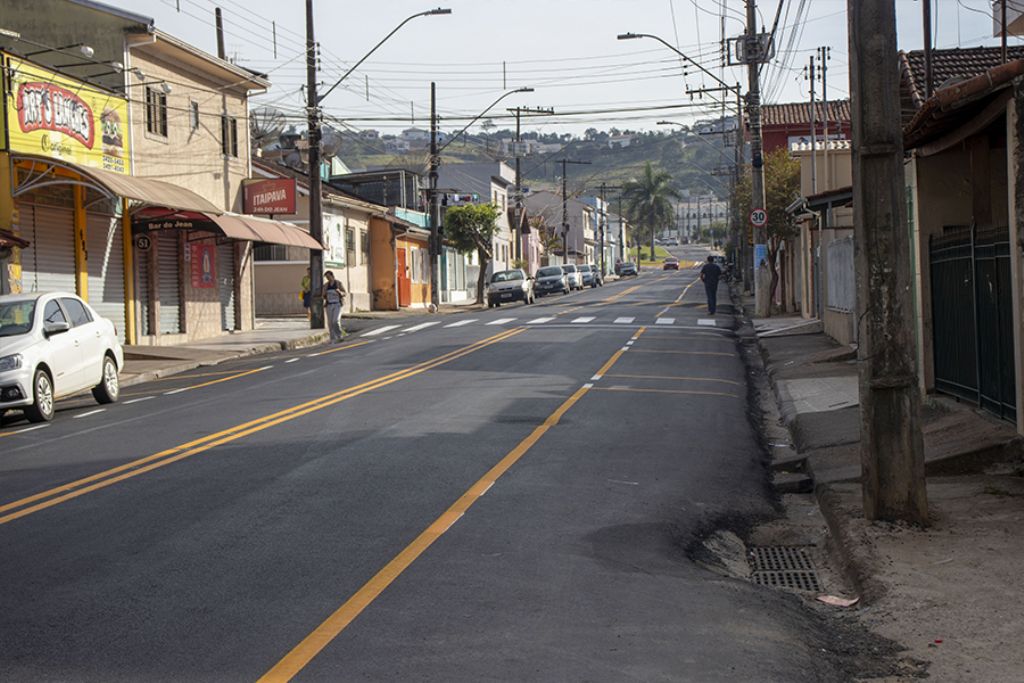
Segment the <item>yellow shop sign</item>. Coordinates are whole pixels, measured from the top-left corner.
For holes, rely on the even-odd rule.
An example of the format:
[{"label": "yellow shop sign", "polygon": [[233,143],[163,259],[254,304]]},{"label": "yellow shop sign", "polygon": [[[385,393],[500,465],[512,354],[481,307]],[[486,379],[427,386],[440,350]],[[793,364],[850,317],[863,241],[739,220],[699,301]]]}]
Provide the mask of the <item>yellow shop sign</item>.
[{"label": "yellow shop sign", "polygon": [[10,92],[6,98],[8,139],[11,150],[57,158],[82,165],[125,174],[129,173],[126,99],[20,60],[8,58]]}]

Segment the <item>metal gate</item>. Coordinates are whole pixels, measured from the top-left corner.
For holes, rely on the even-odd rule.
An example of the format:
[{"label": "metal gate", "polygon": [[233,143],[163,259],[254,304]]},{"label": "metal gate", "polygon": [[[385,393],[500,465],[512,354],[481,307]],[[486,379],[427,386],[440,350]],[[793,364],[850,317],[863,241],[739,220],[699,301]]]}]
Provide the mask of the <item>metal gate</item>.
[{"label": "metal gate", "polygon": [[221,316],[222,329],[231,331],[236,329],[235,303],[235,241],[217,244],[217,251],[216,264]]},{"label": "metal gate", "polygon": [[1000,417],[1011,420],[1016,419],[1010,262],[1011,250],[1006,228],[982,231],[969,228],[946,228],[946,234],[930,239],[930,268],[931,274],[935,384],[937,390],[971,401]]},{"label": "metal gate", "polygon": [[22,236],[32,243],[21,254],[23,292],[46,292],[59,291],[76,293],[76,273],[74,243],[74,222],[72,209],[38,205],[18,202],[17,206],[19,215],[19,230]]},{"label": "metal gate", "polygon": [[180,291],[181,285],[179,259],[179,233],[175,231],[166,231],[158,234],[157,243],[157,257],[159,308],[159,334],[177,334],[182,332],[181,321]]},{"label": "metal gate", "polygon": [[86,247],[88,270],[88,297],[89,303],[99,315],[110,320],[115,324],[119,338],[123,343],[125,328],[124,265],[121,220],[115,216],[89,213],[87,218],[86,229]]}]

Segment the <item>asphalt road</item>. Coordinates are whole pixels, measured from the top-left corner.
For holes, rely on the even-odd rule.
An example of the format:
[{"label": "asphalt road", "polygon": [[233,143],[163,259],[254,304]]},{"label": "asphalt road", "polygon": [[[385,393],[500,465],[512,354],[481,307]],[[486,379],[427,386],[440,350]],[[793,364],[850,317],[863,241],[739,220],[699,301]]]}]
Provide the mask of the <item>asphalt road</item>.
[{"label": "asphalt road", "polygon": [[[729,307],[708,319],[694,268],[677,272],[656,272],[564,297],[370,329],[340,345],[251,358],[128,389],[121,403],[102,410],[87,400],[65,402],[53,424],[34,430],[9,417],[0,430],[0,678],[6,681],[248,681],[252,680],[605,681],[828,681],[837,676],[819,656],[818,625],[795,598],[708,572],[687,558],[686,548],[703,530],[723,521],[772,514],[767,477],[747,414],[746,372],[737,351]],[[703,255],[683,250],[684,267]]]}]

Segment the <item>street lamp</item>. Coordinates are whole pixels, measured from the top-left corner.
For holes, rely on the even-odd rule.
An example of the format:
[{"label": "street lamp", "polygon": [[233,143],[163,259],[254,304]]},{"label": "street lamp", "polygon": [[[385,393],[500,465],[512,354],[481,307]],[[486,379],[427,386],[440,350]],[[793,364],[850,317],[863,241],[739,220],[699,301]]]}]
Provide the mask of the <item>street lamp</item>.
[{"label": "street lamp", "polygon": [[617,40],[625,40],[645,38],[651,38],[661,43],[681,57],[684,61],[688,61],[717,82],[724,87],[731,89],[739,86],[731,86],[723,81],[713,73],[668,42],[658,36],[652,34],[638,33],[631,33],[618,34]]},{"label": "street lamp", "polygon": [[441,152],[488,112],[504,99],[514,94],[521,93],[534,92],[533,87],[522,87],[510,90],[504,93],[472,119],[460,130],[449,138],[443,146],[437,148],[437,120],[435,104],[435,85],[431,83],[431,145],[428,189],[430,240],[431,278],[430,283],[431,299],[435,312],[440,305],[439,278],[439,258],[441,250],[441,244],[439,228],[439,210],[437,202],[437,186]]},{"label": "street lamp", "polygon": [[[452,10],[440,7],[411,15],[402,21],[367,53],[347,70],[323,95],[317,96],[316,52],[317,48],[315,38],[312,0],[306,0],[306,46],[308,135],[309,149],[308,164],[309,208],[309,226],[311,236],[319,242],[323,242],[320,142],[320,105],[323,100],[393,35],[413,19],[424,16],[449,15]],[[310,251],[310,329],[323,329],[325,322],[322,299],[323,257],[322,250],[314,249]]]}]

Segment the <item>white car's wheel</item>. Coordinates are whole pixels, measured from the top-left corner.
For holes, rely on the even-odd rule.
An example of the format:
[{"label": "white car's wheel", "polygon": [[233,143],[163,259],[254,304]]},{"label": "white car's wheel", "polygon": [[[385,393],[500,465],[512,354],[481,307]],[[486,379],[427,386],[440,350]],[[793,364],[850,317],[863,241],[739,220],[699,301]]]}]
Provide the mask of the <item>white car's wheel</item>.
[{"label": "white car's wheel", "polygon": [[115,361],[108,356],[104,356],[102,376],[100,383],[92,389],[92,393],[96,401],[101,404],[107,404],[116,402],[119,396],[119,383],[118,372]]},{"label": "white car's wheel", "polygon": [[29,421],[34,423],[51,421],[54,414],[54,395],[52,381],[49,374],[44,369],[37,369],[33,378],[33,404],[24,409],[24,414]]}]

